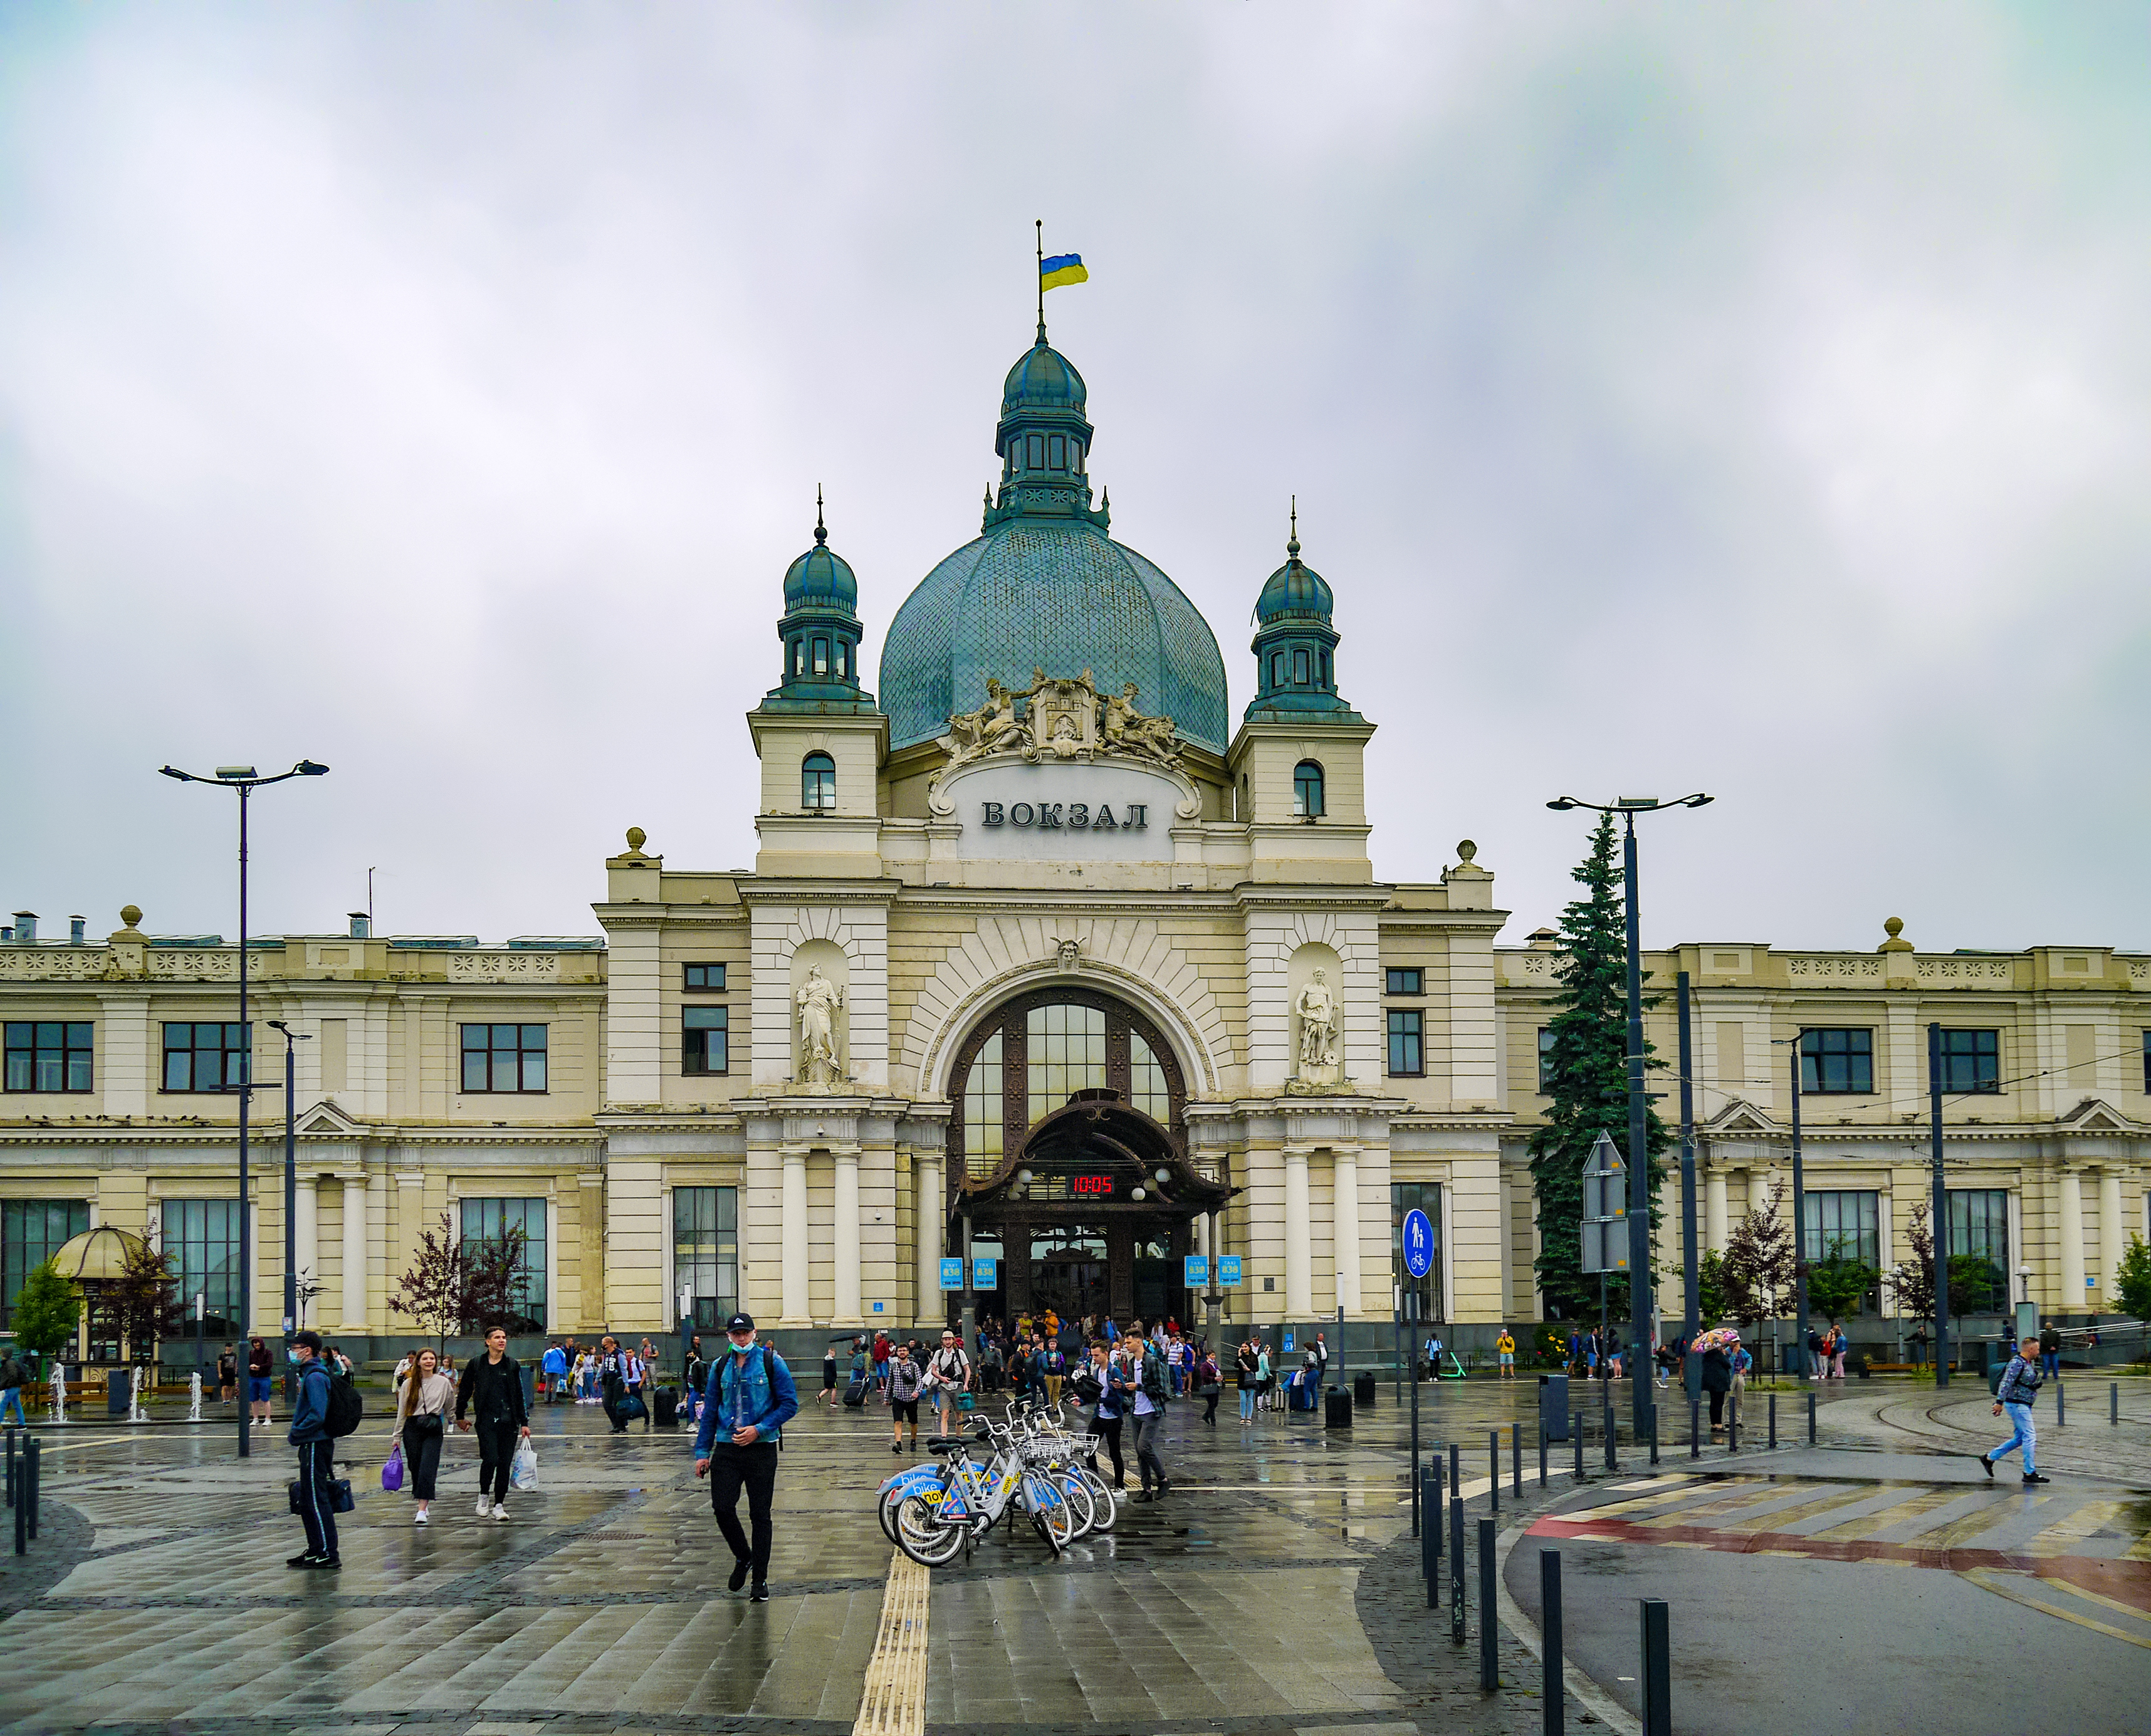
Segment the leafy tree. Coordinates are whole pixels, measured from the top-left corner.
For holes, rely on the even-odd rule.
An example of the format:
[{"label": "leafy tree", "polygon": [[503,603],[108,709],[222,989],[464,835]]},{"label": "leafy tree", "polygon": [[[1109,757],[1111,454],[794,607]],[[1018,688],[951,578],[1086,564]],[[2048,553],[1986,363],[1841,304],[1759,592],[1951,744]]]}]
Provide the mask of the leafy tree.
[{"label": "leafy tree", "polygon": [[13,1302],[13,1320],[17,1340],[25,1348],[48,1358],[72,1344],[81,1318],[82,1303],[69,1281],[61,1274],[55,1261],[49,1258],[32,1270]]},{"label": "leafy tree", "polygon": [[1824,1258],[1804,1265],[1810,1303],[1834,1324],[1860,1310],[1869,1293],[1875,1288],[1881,1276],[1879,1271],[1847,1252],[1847,1237],[1833,1237]]},{"label": "leafy tree", "polygon": [[417,1260],[402,1278],[399,1291],[388,1300],[392,1309],[413,1319],[443,1347],[450,1334],[472,1334],[508,1319],[527,1276],[527,1237],[519,1227],[507,1227],[499,1236],[468,1241],[456,1233],[450,1215],[443,1212],[438,1235],[431,1230],[421,1232]]},{"label": "leafy tree", "polygon": [[[1574,1319],[1596,1312],[1597,1278],[1581,1272],[1582,1171],[1599,1132],[1610,1133],[1628,1159],[1627,1096],[1625,920],[1619,843],[1612,816],[1605,815],[1592,835],[1589,853],[1571,874],[1587,894],[1566,908],[1561,921],[1558,994],[1546,1065],[1549,1104],[1546,1124],[1531,1139],[1530,1162],[1537,1202],[1541,1250],[1535,1266],[1541,1293],[1554,1313]],[[1647,1191],[1654,1218],[1670,1134],[1652,1110],[1647,1120]],[[1627,1279],[1618,1276],[1609,1280],[1609,1307],[1625,1315]]]},{"label": "leafy tree", "polygon": [[172,1268],[169,1256],[150,1247],[146,1240],[127,1237],[119,1278],[108,1287],[104,1305],[109,1313],[113,1326],[125,1340],[133,1360],[152,1360],[159,1338],[177,1332],[181,1313],[178,1298],[179,1277]]},{"label": "leafy tree", "polygon": [[1795,1263],[1791,1229],[1779,1215],[1787,1190],[1783,1178],[1774,1181],[1761,1207],[1751,1207],[1730,1234],[1718,1269],[1728,1313],[1744,1325],[1779,1318],[1793,1298],[1795,1282]]},{"label": "leafy tree", "polygon": [[1698,1262],[1698,1319],[1704,1328],[1715,1327],[1726,1318],[1728,1312],[1722,1256],[1717,1250],[1704,1251]]},{"label": "leafy tree", "polygon": [[2116,1268],[2116,1296],[2123,1312],[2139,1319],[2151,1319],[2151,1246],[2148,1246],[2142,1237],[2131,1233],[2128,1245]]},{"label": "leafy tree", "polygon": [[1906,1240],[1912,1251],[1911,1259],[1894,1264],[1889,1275],[1899,1316],[1933,1322],[1936,1313],[1933,1238],[1931,1231],[1929,1207],[1925,1202],[1914,1205],[1907,1217]]},{"label": "leafy tree", "polygon": [[1971,1253],[1953,1253],[1948,1261],[1950,1309],[1953,1318],[1960,1318],[1967,1312],[1988,1313],[2003,1308],[2007,1296],[2007,1279],[2001,1268],[1985,1255]]}]

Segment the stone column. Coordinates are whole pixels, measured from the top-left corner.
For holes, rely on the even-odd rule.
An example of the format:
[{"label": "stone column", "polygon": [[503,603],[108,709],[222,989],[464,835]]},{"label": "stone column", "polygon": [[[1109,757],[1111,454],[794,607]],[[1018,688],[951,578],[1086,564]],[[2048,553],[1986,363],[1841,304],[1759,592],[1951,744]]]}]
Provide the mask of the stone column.
[{"label": "stone column", "polygon": [[[1748,1174],[1748,1210],[1760,1212],[1768,1201],[1771,1172],[1765,1167],[1759,1166],[1749,1168]],[[1789,1210],[1790,1197],[1789,1191],[1787,1197],[1787,1209]]]},{"label": "stone column", "polygon": [[941,1255],[944,1221],[944,1196],[941,1155],[923,1151],[914,1155],[915,1321],[938,1328],[946,1316],[939,1286],[939,1261]]},{"label": "stone column", "polygon": [[2060,1310],[2073,1313],[2084,1308],[2086,1266],[2083,1227],[2083,1204],[2080,1172],[2074,1169],[2063,1167],[2057,1177],[2057,1213],[2058,1220],[2060,1269]]},{"label": "stone column", "polygon": [[1714,1165],[1705,1172],[1705,1220],[1704,1248],[1706,1251],[1723,1252],[1728,1235],[1727,1173]]},{"label": "stone column", "polygon": [[807,1161],[806,1148],[787,1146],[782,1151],[782,1290],[783,1324],[800,1326],[810,1325]]},{"label": "stone column", "polygon": [[2099,1183],[2098,1206],[2098,1285],[2100,1309],[2108,1312],[2118,1312],[2117,1271],[2128,1236],[2122,1217],[2121,1175],[2118,1165],[2109,1163],[2102,1168]]},{"label": "stone column", "polygon": [[[309,1278],[317,1284],[321,1280],[318,1252],[318,1180],[302,1177],[298,1180],[296,1192],[294,1268],[302,1281]],[[317,1295],[311,1309],[302,1297],[297,1305],[300,1318],[293,1323],[295,1329],[311,1312],[316,1314],[326,1312],[319,1307],[322,1298]],[[276,1313],[281,1317],[281,1291]]]},{"label": "stone column", "polygon": [[1311,1273],[1311,1209],[1307,1150],[1288,1146],[1283,1153],[1285,1166],[1284,1230],[1285,1291],[1284,1308],[1286,1319],[1304,1323],[1312,1317]]},{"label": "stone column", "polygon": [[341,1332],[360,1334],[367,1331],[368,1272],[367,1268],[368,1222],[367,1185],[362,1175],[346,1177],[342,1189],[342,1258]]},{"label": "stone column", "polygon": [[1334,1209],[1337,1300],[1349,1319],[1361,1313],[1360,1232],[1357,1151],[1340,1148],[1334,1153]]},{"label": "stone column", "polygon": [[833,1324],[844,1325],[863,1324],[861,1313],[859,1201],[859,1148],[855,1146],[837,1148],[834,1152],[833,1221],[834,1304]]}]

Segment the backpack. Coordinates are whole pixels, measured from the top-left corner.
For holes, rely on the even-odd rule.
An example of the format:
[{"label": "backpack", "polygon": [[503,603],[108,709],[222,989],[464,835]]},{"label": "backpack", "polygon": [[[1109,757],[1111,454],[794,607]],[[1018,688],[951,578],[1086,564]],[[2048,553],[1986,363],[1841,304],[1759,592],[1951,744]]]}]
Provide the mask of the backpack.
[{"label": "backpack", "polygon": [[1140,1379],[1141,1389],[1154,1403],[1162,1404],[1169,1399],[1168,1386],[1162,1361],[1154,1349],[1146,1349],[1142,1359]]},{"label": "backpack", "polygon": [[326,1435],[333,1439],[354,1434],[364,1417],[363,1399],[349,1377],[336,1371],[329,1374],[324,1425]]}]

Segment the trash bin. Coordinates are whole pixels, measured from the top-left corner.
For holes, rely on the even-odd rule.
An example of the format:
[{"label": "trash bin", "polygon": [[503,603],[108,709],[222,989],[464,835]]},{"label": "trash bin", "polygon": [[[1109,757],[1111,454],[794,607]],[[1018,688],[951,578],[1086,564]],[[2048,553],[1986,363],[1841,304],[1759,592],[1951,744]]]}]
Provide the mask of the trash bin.
[{"label": "trash bin", "polygon": [[526,1416],[535,1410],[535,1387],[536,1370],[532,1364],[524,1363],[519,1365]]},{"label": "trash bin", "polygon": [[131,1378],[129,1371],[124,1369],[117,1369],[108,1371],[108,1415],[124,1418],[131,1413]]},{"label": "trash bin", "polygon": [[1560,1374],[1538,1376],[1539,1417],[1547,1440],[1565,1442],[1571,1438],[1569,1375]]},{"label": "trash bin", "polygon": [[1375,1399],[1376,1378],[1371,1372],[1363,1372],[1354,1377],[1353,1384],[1354,1401],[1357,1408],[1372,1408]]},{"label": "trash bin", "polygon": [[1324,1425],[1326,1429],[1350,1429],[1353,1425],[1353,1397],[1347,1389],[1340,1385],[1327,1388],[1324,1402]]}]

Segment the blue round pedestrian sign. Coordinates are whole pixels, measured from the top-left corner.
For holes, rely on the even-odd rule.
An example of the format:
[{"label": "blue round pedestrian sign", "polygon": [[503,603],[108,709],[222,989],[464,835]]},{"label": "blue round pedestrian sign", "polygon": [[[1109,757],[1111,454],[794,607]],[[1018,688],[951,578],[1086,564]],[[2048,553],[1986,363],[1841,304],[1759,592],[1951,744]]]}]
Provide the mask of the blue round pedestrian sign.
[{"label": "blue round pedestrian sign", "polygon": [[1415,1278],[1425,1277],[1431,1267],[1434,1255],[1434,1235],[1430,1222],[1424,1210],[1415,1208],[1406,1215],[1402,1227],[1403,1257],[1406,1270]]}]

